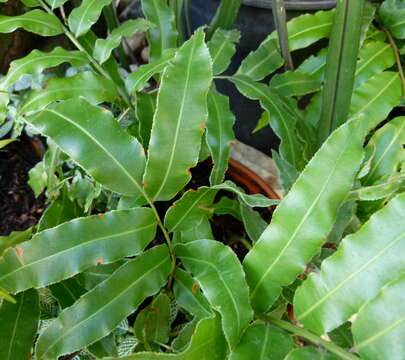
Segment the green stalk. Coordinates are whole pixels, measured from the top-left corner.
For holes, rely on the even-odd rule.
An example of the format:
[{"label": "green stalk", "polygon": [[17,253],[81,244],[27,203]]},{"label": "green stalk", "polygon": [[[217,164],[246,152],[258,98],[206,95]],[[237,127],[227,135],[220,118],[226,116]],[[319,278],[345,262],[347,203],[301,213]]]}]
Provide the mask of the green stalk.
[{"label": "green stalk", "polygon": [[284,0],[272,0],[272,9],[275,25],[277,32],[282,56],[285,62],[285,69],[292,71],[294,67],[290,51],[289,50],[288,35],[286,19],[286,12],[284,2]]},{"label": "green stalk", "polygon": [[325,83],[322,92],[322,107],[318,131],[318,146],[320,146],[333,131],[347,120],[353,90],[354,78],[360,42],[362,22],[362,16],[365,0],[338,0],[336,11],[334,18],[329,44],[326,64]]},{"label": "green stalk", "polygon": [[395,56],[397,66],[399,74],[401,79],[403,91],[403,99],[405,99],[405,77],[403,69],[399,52],[398,48],[391,34],[386,28],[381,29],[385,32],[389,40],[390,44],[391,47]]},{"label": "green stalk", "polygon": [[175,25],[178,32],[178,45],[180,46],[184,41],[184,30],[182,24],[182,13],[184,6],[184,0],[169,0],[169,5],[172,9],[174,13],[175,17]]},{"label": "green stalk", "polygon": [[[109,32],[111,32],[120,25],[119,22],[117,15],[116,4],[115,6],[115,1],[112,1],[110,5],[109,5],[103,9],[103,14],[106,21]],[[115,51],[120,60],[121,65],[126,69],[129,70],[129,63],[123,47],[121,43]]]},{"label": "green stalk", "polygon": [[359,357],[350,353],[333,343],[325,340],[312,333],[305,329],[294,325],[286,321],[278,319],[272,316],[266,315],[259,315],[258,318],[263,321],[268,322],[276,326],[286,330],[300,337],[304,338],[314,344],[322,346],[327,350],[343,359],[348,360],[359,360]]},{"label": "green stalk", "polygon": [[226,30],[232,29],[236,20],[240,7],[242,3],[242,0],[221,0],[220,4],[208,29],[207,34],[208,41],[212,36],[217,28],[222,28]]}]

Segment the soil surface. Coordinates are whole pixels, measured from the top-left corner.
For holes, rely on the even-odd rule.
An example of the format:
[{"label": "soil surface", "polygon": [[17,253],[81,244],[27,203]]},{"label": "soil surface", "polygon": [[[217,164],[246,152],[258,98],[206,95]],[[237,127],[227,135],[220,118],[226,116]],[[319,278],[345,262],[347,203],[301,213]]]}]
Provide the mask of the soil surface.
[{"label": "soil surface", "polygon": [[28,172],[35,164],[41,160],[40,142],[41,141],[23,136],[20,141],[12,143],[0,150],[0,235],[8,235],[13,231],[19,231],[24,230],[36,224],[45,208],[45,199],[42,194],[37,199],[30,187],[27,183],[28,179]]}]

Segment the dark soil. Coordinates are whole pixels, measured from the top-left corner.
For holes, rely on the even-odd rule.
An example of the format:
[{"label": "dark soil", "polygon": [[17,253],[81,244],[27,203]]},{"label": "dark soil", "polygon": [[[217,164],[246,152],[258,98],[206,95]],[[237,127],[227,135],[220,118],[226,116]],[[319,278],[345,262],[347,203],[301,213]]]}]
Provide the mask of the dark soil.
[{"label": "dark soil", "polygon": [[36,224],[45,208],[44,203],[45,199],[43,195],[36,199],[34,194],[30,187],[27,183],[28,179],[28,172],[35,164],[41,160],[40,142],[38,139],[34,139],[23,136],[20,141],[12,143],[0,150],[0,235],[7,235],[14,231],[19,231],[24,230]]}]

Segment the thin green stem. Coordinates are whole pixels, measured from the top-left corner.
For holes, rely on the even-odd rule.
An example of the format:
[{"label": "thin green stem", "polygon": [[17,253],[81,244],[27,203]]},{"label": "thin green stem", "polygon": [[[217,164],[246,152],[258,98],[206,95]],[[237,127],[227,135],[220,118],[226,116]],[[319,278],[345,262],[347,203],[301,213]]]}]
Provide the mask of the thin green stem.
[{"label": "thin green stem", "polygon": [[399,51],[394,39],[393,38],[391,34],[387,29],[383,28],[382,29],[386,34],[389,40],[392,49],[394,53],[398,70],[401,79],[403,91],[403,97],[405,100],[405,77],[401,62]]},{"label": "thin green stem", "polygon": [[286,20],[286,12],[284,4],[284,0],[272,0],[272,8],[273,16],[278,35],[281,52],[285,62],[285,70],[293,70],[294,67],[290,51],[289,50],[288,34]]},{"label": "thin green stem", "polygon": [[276,326],[295,334],[300,337],[304,338],[314,344],[322,346],[327,350],[343,359],[348,360],[360,360],[356,355],[350,353],[333,343],[325,340],[303,328],[294,325],[286,321],[278,319],[272,316],[263,314],[258,316],[259,319],[263,321],[268,322]]},{"label": "thin green stem", "polygon": [[[97,71],[103,76],[113,81],[111,77],[97,61],[93,57],[80,43],[74,35],[69,30],[63,23],[62,25],[65,34],[69,39],[73,43],[77,49],[85,53],[91,64],[94,68]],[[117,89],[127,105],[133,108],[133,106],[127,93],[126,90],[117,84],[116,83]],[[54,15],[53,11],[45,4],[43,0],[38,0],[42,8],[50,14]]]}]

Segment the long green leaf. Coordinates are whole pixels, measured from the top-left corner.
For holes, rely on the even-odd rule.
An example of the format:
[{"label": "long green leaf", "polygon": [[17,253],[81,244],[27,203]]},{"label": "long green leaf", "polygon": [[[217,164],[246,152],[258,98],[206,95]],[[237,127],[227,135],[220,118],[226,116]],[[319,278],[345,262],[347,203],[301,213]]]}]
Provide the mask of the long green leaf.
[{"label": "long green leaf", "polygon": [[405,236],[405,225],[403,220],[405,215],[405,193],[392,200],[386,207],[374,214],[366,224],[356,233],[345,238],[337,252],[323,262],[320,275],[311,274],[301,287],[297,290],[294,301],[295,317],[308,328],[317,333],[322,334],[331,330],[338,326],[348,319],[352,314],[356,313],[363,304],[375,296],[383,285],[400,275],[404,267],[404,260],[401,255]]},{"label": "long green leaf", "polygon": [[322,91],[322,104],[318,135],[318,143],[321,144],[333,131],[347,120],[354,82],[354,77],[360,42],[361,30],[361,21],[364,5],[364,0],[351,1],[349,0],[338,0],[328,49],[328,53],[326,63],[326,73],[325,84]]},{"label": "long green leaf", "polygon": [[135,71],[128,76],[126,80],[126,87],[130,93],[133,93],[139,91],[144,87],[146,82],[153,76],[158,73],[162,72],[174,57],[176,53],[176,49],[166,49],[160,58],[147,64],[142,65]]},{"label": "long green leaf", "polygon": [[61,23],[58,18],[54,15],[49,14],[41,10],[38,9],[30,11],[18,16],[10,16],[0,15],[0,33],[9,33],[14,32],[17,28],[22,28],[30,32],[43,36],[53,36],[58,35],[63,33],[63,28]]},{"label": "long green leaf", "polygon": [[77,277],[73,277],[54,284],[50,285],[49,289],[51,290],[52,294],[58,301],[62,309],[72,306],[82,295],[86,293],[86,289],[79,283]]},{"label": "long green leaf", "polygon": [[239,75],[228,78],[233,82],[241,93],[251,99],[260,100],[262,107],[271,114],[270,121],[273,130],[281,140],[280,149],[281,156],[297,169],[301,168],[303,164],[302,160],[303,152],[302,150],[303,146],[295,131],[296,127],[296,117],[291,114],[285,107],[284,103],[280,96],[264,84],[252,81],[248,77]]},{"label": "long green leaf", "polygon": [[45,89],[37,90],[32,91],[22,104],[18,114],[23,116],[26,112],[41,110],[47,105],[56,101],[67,100],[73,98],[84,97],[89,103],[96,104],[106,102],[113,102],[120,97],[112,80],[103,77],[91,71],[86,71],[67,78],[57,78],[49,80]]},{"label": "long green leaf", "polygon": [[[61,64],[67,62],[74,66],[82,66],[88,63],[88,58],[83,52],[77,51],[69,51],[57,46],[55,49],[48,53],[34,50],[27,56],[12,62],[7,73],[0,81],[0,90],[7,91],[10,86],[24,74],[37,74],[46,68],[53,67]],[[9,101],[9,95],[1,92],[0,93],[0,122],[4,119],[7,113],[7,105]]]},{"label": "long green leaf", "polygon": [[154,248],[119,268],[112,276],[79,299],[74,305],[64,310],[58,318],[41,334],[36,347],[36,358],[43,360],[54,359],[63,354],[71,353],[100,339],[106,335],[131,313],[148,297],[154,294],[165,284],[171,268],[170,260],[167,247],[163,245]]},{"label": "long green leaf", "polygon": [[382,289],[378,295],[360,310],[352,328],[355,342],[355,349],[361,355],[362,359],[387,359],[398,360],[402,359],[405,353],[404,333],[405,331],[405,313],[403,305],[405,298],[405,276],[402,275],[399,279],[392,282]]},{"label": "long green leaf", "polygon": [[[312,44],[321,39],[329,36],[331,29],[334,11],[320,11],[314,14],[306,14],[298,17],[288,22],[287,27],[289,38],[289,46],[291,51],[307,47]],[[254,80],[260,80],[273,72],[278,68],[283,65],[283,60],[277,48],[277,35],[274,31],[261,43],[257,50],[250,53],[243,61],[237,73],[238,74],[249,76]]]},{"label": "long green leaf", "polygon": [[231,142],[236,140],[233,130],[233,126],[235,122],[235,116],[231,111],[229,105],[229,98],[216,91],[215,87],[212,87],[208,95],[208,110],[207,133],[207,142],[214,164],[210,177],[210,184],[215,185],[220,184],[224,179],[226,173],[231,152]]},{"label": "long green leaf", "polygon": [[[254,307],[257,311],[267,311],[272,303],[276,300],[283,286],[290,284],[304,269],[306,264],[320,249],[325,238],[331,230],[336,219],[338,212],[352,186],[356,172],[360,166],[363,154],[362,144],[371,124],[366,124],[360,119],[346,124],[333,133],[310,161],[287,195],[278,206],[273,215],[271,223],[251,250],[244,259],[244,267],[251,290],[251,300]],[[324,164],[328,164],[327,170]]]},{"label": "long green leaf", "polygon": [[91,290],[100,283],[107,279],[114,272],[121,266],[125,264],[126,260],[120,260],[110,264],[100,264],[91,267],[82,272],[77,276],[79,281],[83,286],[86,290]]},{"label": "long green leaf", "polygon": [[187,169],[197,164],[200,147],[200,143],[208,113],[206,97],[212,80],[211,61],[209,52],[204,42],[204,32],[200,30],[180,48],[175,57],[165,69],[159,91],[157,104],[148,151],[148,158],[144,180],[144,185],[147,192],[154,200],[169,200],[190,180],[191,176]]},{"label": "long green leaf", "polygon": [[214,239],[212,231],[210,222],[208,217],[204,217],[200,223],[196,226],[188,230],[181,232],[175,232],[173,236],[173,244],[181,243],[185,243],[199,239]]},{"label": "long green leaf", "polygon": [[207,300],[200,291],[198,282],[193,279],[190,274],[180,269],[176,269],[174,283],[173,288],[176,300],[179,306],[184,309],[196,318],[200,319],[212,316],[212,312],[209,304]]},{"label": "long green leaf", "polygon": [[210,39],[217,29],[220,28],[227,30],[232,29],[236,20],[240,7],[242,3],[242,0],[221,0],[216,12],[212,20],[207,32],[207,37]]},{"label": "long green leaf", "polygon": [[0,358],[3,360],[9,360],[26,359],[30,358],[32,346],[36,335],[39,319],[39,300],[37,291],[32,289],[17,295],[15,304],[8,302],[3,302],[0,308]]},{"label": "long green leaf", "polygon": [[77,37],[81,36],[88,32],[93,24],[96,23],[100,16],[103,8],[107,5],[111,3],[112,0],[83,0],[80,6],[73,9],[68,18],[68,24],[70,29],[75,35]]},{"label": "long green leaf", "polygon": [[405,140],[405,117],[397,117],[386,124],[375,133],[371,138],[366,148],[366,150],[373,148],[374,150],[374,154],[371,160],[370,169],[369,173],[361,180],[364,185],[372,185],[383,178],[394,174],[397,170],[401,162],[405,161],[405,153],[403,147]]},{"label": "long green leaf", "polygon": [[385,119],[389,113],[395,106],[399,105],[402,93],[401,81],[398,73],[387,71],[377,74],[364,83],[353,92],[349,114],[349,120],[361,116],[377,123]]},{"label": "long green leaf", "polygon": [[235,54],[236,50],[235,43],[239,42],[240,36],[240,32],[237,30],[225,30],[221,28],[218,28],[213,35],[212,39],[207,44],[212,58],[213,66],[213,74],[216,75],[221,73],[225,71],[228,67],[231,61],[232,56]]},{"label": "long green leaf", "polygon": [[[89,104],[86,100],[81,98],[66,101],[46,108],[37,115],[31,116],[25,119],[42,134],[50,137],[57,145],[101,184],[117,193],[129,195],[136,195],[143,191],[140,184],[145,164],[145,155],[140,144],[123,130],[115,120],[109,111]],[[59,131],[63,125],[64,132]]]},{"label": "long green leaf", "polygon": [[170,8],[166,0],[142,0],[142,10],[147,20],[156,25],[157,26],[147,31],[147,35],[149,47],[149,55],[152,62],[160,59],[163,53],[166,49],[175,48],[177,47],[178,32],[175,25],[175,15],[173,9]]},{"label": "long green leaf", "polygon": [[222,360],[226,358],[226,353],[227,349],[221,326],[219,315],[214,318],[208,318],[200,320],[195,330],[190,343],[184,351],[176,354],[151,352],[149,353],[139,353],[116,359],[104,359],[107,360],[158,360]]},{"label": "long green leaf", "polygon": [[46,230],[35,235],[33,239],[8,250],[0,261],[0,286],[14,293],[33,287],[42,287],[72,276],[95,264],[113,262],[127,256],[132,256],[140,253],[154,237],[156,229],[156,223],[152,210],[144,208],[116,211],[73,220],[51,229]]},{"label": "long green leaf", "polygon": [[113,50],[119,46],[123,37],[128,37],[139,31],[145,31],[149,29],[154,26],[150,22],[142,18],[137,19],[129,20],[113,30],[109,36],[105,39],[97,39],[94,50],[94,58],[101,64],[105,62],[110,56]]},{"label": "long green leaf", "polygon": [[192,273],[199,284],[205,296],[208,300],[213,308],[221,314],[224,334],[232,350],[239,342],[244,331],[247,327],[253,316],[253,312],[248,299],[249,293],[242,267],[234,252],[228,247],[218,242],[211,240],[197,240],[186,244],[177,245],[175,249],[176,254],[181,260],[186,269]]},{"label": "long green leaf", "polygon": [[294,346],[292,339],[288,334],[276,328],[263,324],[253,324],[247,328],[241,341],[230,355],[229,360],[244,360],[251,359],[253,355],[256,360],[275,360],[284,359],[287,354]]},{"label": "long green leaf", "polygon": [[405,8],[402,0],[384,0],[379,9],[379,15],[382,21],[383,25],[389,29],[393,36],[399,39],[405,39]]}]

